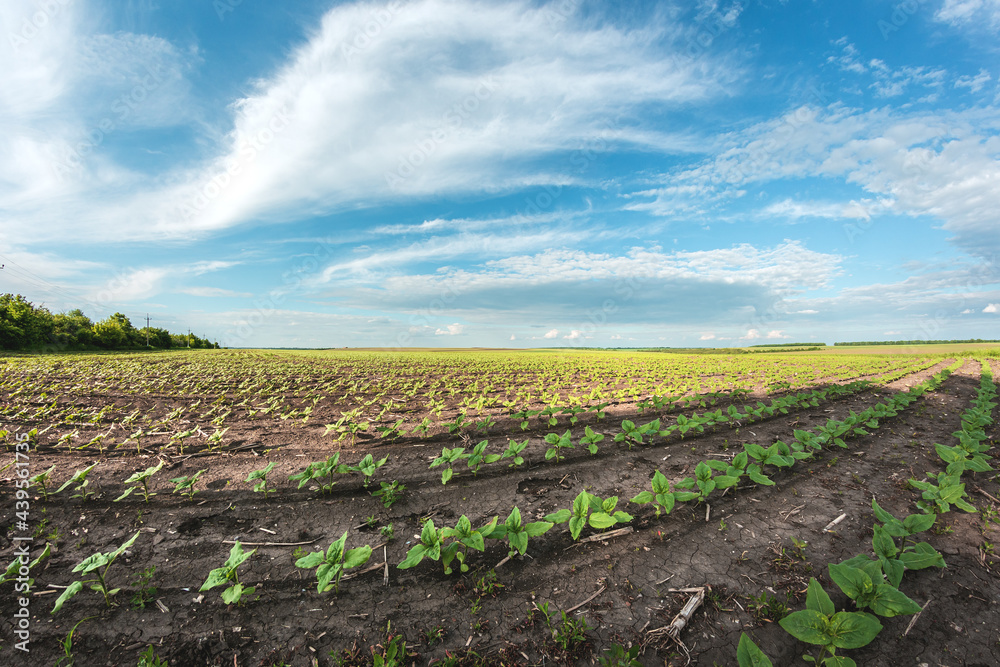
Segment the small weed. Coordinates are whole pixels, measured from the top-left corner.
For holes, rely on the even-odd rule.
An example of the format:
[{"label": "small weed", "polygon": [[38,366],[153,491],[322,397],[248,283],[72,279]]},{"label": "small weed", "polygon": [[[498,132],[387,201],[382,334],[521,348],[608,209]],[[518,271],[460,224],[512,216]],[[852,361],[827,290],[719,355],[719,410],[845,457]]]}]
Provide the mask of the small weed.
[{"label": "small weed", "polygon": [[930,531],[937,535],[946,535],[953,534],[954,530],[953,526],[939,522]]},{"label": "small weed", "polygon": [[725,522],[724,518],[721,518],[719,524],[719,531],[726,531],[728,527],[727,523]]},{"label": "small weed", "polygon": [[445,630],[443,626],[437,625],[439,626],[434,626],[424,631],[423,635],[428,646],[432,646],[436,643],[443,640],[446,634]]},{"label": "small weed", "polygon": [[147,649],[140,654],[140,658],[137,667],[170,667],[167,661],[162,659],[157,656],[152,645],[149,645]]},{"label": "small weed", "polygon": [[479,579],[474,589],[474,593],[480,598],[489,597],[496,597],[506,586],[498,581],[495,571],[491,569],[486,575]]},{"label": "small weed", "polygon": [[384,526],[380,530],[380,535],[387,541],[391,541],[394,537],[394,532],[393,525],[391,522]]},{"label": "small weed", "polygon": [[790,612],[787,605],[776,597],[765,592],[758,596],[749,596],[747,608],[758,622],[771,622],[778,621]]},{"label": "small weed", "polygon": [[148,604],[152,602],[157,592],[156,588],[150,585],[152,579],[157,567],[153,565],[137,573],[130,585],[138,587],[131,600],[132,608],[139,609],[144,609]]}]

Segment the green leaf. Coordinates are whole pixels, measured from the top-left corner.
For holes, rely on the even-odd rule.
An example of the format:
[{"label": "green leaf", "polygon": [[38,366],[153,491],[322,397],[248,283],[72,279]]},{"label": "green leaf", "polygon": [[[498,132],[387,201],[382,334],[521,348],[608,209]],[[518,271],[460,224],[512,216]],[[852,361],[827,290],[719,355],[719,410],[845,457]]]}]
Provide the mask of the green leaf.
[{"label": "green leaf", "polygon": [[739,483],[739,477],[724,475],[720,475],[713,478],[713,480],[717,489],[723,489],[735,486]]},{"label": "green leaf", "polygon": [[253,589],[245,589],[240,583],[236,583],[224,590],[221,596],[222,600],[227,604],[238,603],[243,595],[246,593],[252,593]]},{"label": "green leaf", "polygon": [[873,612],[881,616],[890,617],[914,614],[921,610],[921,606],[890,584],[879,584],[876,588],[870,607]]},{"label": "green leaf", "polygon": [[565,508],[545,516],[545,520],[557,524],[561,524],[567,522],[573,516],[570,510]]},{"label": "green leaf", "polygon": [[415,566],[424,558],[427,548],[422,544],[417,544],[410,549],[405,559],[397,567],[397,569],[407,569]]},{"label": "green leaf", "polygon": [[222,567],[211,570],[206,580],[199,590],[204,591],[209,590],[217,586],[228,582],[230,578],[231,569],[227,567]]},{"label": "green leaf", "polygon": [[343,568],[346,569],[357,567],[367,562],[371,556],[372,550],[368,544],[360,547],[354,548],[347,551],[344,556],[343,564]]},{"label": "green leaf", "polygon": [[552,528],[553,524],[545,521],[539,521],[530,523],[524,526],[524,532],[530,537],[536,537],[543,534]]},{"label": "green leaf", "polygon": [[873,536],[872,543],[875,554],[883,558],[890,559],[894,558],[899,551],[893,539],[882,526],[875,524],[873,527]]},{"label": "green leaf", "polygon": [[766,655],[761,650],[745,633],[742,633],[737,648],[737,658],[739,667],[773,667],[772,663]]},{"label": "green leaf", "polygon": [[675,493],[666,493],[658,494],[656,497],[657,502],[664,507],[664,511],[668,514],[671,512],[675,504]]},{"label": "green leaf", "polygon": [[828,617],[823,613],[811,609],[807,609],[792,613],[779,620],[779,625],[795,638],[810,644],[827,645],[831,641],[827,633]]},{"label": "green leaf", "polygon": [[815,578],[811,578],[807,591],[806,608],[812,610],[817,611],[827,616],[830,616],[835,613],[836,609],[830,597]]},{"label": "green leaf", "polygon": [[447,483],[452,477],[454,473],[453,469],[450,467],[442,471],[442,475],[441,479],[442,481],[442,485],[446,485]]},{"label": "green leaf", "polygon": [[769,486],[771,486],[775,484],[770,478],[763,474],[759,464],[749,464],[746,469],[747,476],[753,481],[758,484]]},{"label": "green leaf", "polygon": [[870,577],[862,570],[842,564],[831,564],[828,565],[828,570],[832,580],[839,586],[844,593],[853,600],[856,600],[863,595],[872,591],[874,586]]},{"label": "green leaf", "polygon": [[296,567],[306,569],[313,569],[325,562],[326,557],[323,551],[317,551],[309,554],[296,560],[295,565]]},{"label": "green leaf", "polygon": [[853,659],[843,656],[832,655],[824,659],[823,663],[823,667],[857,667],[856,663]]},{"label": "green leaf", "polygon": [[924,569],[930,567],[945,567],[946,565],[942,555],[926,542],[922,542],[912,546],[912,550],[908,547],[899,557],[900,561],[904,564],[907,569],[914,570]]},{"label": "green leaf", "polygon": [[54,614],[60,610],[64,603],[81,591],[83,588],[83,582],[79,581],[75,581],[65,589],[56,601],[51,613]]},{"label": "green leaf", "polygon": [[893,587],[898,587],[902,579],[905,569],[905,565],[903,561],[896,559],[881,559],[883,570],[888,581]]},{"label": "green leaf", "polygon": [[[653,502],[656,497],[651,491],[643,491],[638,494],[629,501],[635,504],[647,504]],[[552,521],[552,515],[548,515],[545,519]],[[561,523],[561,521],[556,521],[556,523]],[[564,511],[568,512],[568,510],[560,510]]]},{"label": "green leaf", "polygon": [[582,532],[583,528],[586,524],[586,516],[573,516],[569,521],[569,527],[571,535],[574,541],[577,540]]},{"label": "green leaf", "polygon": [[617,523],[616,519],[612,516],[604,512],[593,512],[589,518],[589,522],[592,527],[599,530],[609,528]]},{"label": "green leaf", "polygon": [[839,648],[850,649],[859,648],[868,644],[876,637],[883,627],[876,617],[864,612],[839,612],[830,619],[830,633],[834,638],[832,643]]}]

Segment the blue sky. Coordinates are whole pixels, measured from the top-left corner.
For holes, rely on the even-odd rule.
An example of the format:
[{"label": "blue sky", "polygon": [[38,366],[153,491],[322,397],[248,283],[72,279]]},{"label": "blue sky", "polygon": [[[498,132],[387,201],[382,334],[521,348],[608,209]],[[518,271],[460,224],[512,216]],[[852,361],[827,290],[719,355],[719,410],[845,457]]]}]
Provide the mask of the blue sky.
[{"label": "blue sky", "polygon": [[0,252],[0,292],[17,292],[56,311],[79,307],[96,320],[116,311],[178,332],[188,329],[231,346],[726,346],[797,341],[1000,337],[1000,44],[1000,0],[657,2],[336,2],[6,0],[0,11]]}]

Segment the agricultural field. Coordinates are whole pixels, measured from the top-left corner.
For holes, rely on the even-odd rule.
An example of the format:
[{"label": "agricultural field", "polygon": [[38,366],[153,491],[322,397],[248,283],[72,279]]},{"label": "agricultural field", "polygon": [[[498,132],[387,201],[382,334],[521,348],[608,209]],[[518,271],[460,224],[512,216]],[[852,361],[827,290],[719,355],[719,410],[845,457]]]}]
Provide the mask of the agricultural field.
[{"label": "agricultural field", "polygon": [[996,349],[897,354],[801,352],[744,355],[534,351],[206,351],[0,357],[0,485],[4,506],[0,549],[0,664],[9,665],[427,665],[605,664],[610,665],[795,665],[806,653],[829,665],[994,665],[1000,663],[1000,486],[996,469]]}]

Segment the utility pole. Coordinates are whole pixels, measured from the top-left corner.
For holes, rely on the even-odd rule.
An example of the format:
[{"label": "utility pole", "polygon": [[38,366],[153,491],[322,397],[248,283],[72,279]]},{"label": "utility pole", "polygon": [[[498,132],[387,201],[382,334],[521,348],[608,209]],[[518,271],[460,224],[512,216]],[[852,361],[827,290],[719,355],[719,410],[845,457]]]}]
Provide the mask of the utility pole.
[{"label": "utility pole", "polygon": [[150,319],[148,314],[147,312],[146,321],[146,346],[148,349],[149,345],[149,331]]}]

